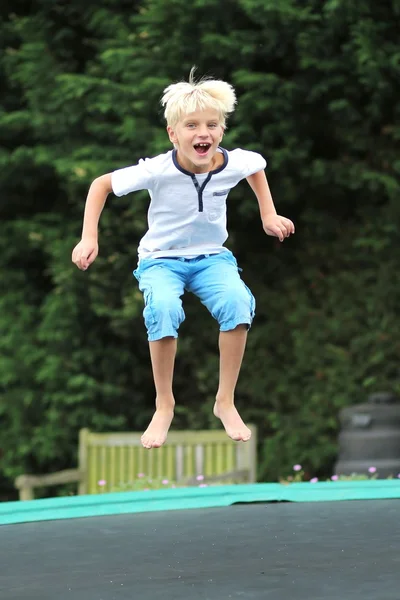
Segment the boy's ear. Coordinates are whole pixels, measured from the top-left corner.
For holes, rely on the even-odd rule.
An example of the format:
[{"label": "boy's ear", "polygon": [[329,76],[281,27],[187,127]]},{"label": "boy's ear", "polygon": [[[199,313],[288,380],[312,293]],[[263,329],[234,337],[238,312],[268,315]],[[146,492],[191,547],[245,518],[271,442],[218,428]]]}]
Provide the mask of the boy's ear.
[{"label": "boy's ear", "polygon": [[177,141],[177,137],[175,133],[175,132],[171,126],[167,126],[167,130],[171,143],[175,144]]}]

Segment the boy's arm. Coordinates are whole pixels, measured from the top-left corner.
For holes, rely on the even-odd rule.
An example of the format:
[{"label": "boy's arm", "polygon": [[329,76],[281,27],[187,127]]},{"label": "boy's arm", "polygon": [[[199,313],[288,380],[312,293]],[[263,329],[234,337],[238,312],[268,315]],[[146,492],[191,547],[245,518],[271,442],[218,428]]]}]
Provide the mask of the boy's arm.
[{"label": "boy's arm", "polygon": [[277,215],[275,207],[264,170],[260,170],[246,178],[255,195],[256,195],[259,206],[261,218],[264,230],[269,235],[278,237],[281,242],[287,237],[295,231],[294,225],[292,221],[284,217]]},{"label": "boy's arm", "polygon": [[80,270],[86,270],[94,261],[98,253],[98,223],[107,198],[112,191],[111,174],[106,174],[95,179],[90,186],[86,201],[83,221],[82,238],[72,252],[72,260]]}]

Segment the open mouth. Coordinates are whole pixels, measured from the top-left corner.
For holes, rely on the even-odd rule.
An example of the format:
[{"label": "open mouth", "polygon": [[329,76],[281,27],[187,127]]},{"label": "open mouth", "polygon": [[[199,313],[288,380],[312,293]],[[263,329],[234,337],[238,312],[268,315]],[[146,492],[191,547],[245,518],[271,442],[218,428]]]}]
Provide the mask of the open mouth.
[{"label": "open mouth", "polygon": [[194,147],[195,151],[201,156],[202,156],[206,155],[211,146],[211,144],[207,143],[198,143],[200,144],[195,144]]}]

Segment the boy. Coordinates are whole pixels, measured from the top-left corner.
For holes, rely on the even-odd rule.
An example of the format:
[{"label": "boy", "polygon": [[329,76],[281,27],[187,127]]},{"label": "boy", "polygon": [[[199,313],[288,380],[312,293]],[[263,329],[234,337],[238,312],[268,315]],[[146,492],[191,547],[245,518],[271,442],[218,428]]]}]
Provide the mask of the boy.
[{"label": "boy", "polygon": [[219,324],[220,377],[214,410],[215,416],[220,419],[228,435],[236,441],[249,441],[251,432],[237,412],[234,402],[234,393],[245,349],[247,334],[255,313],[255,299],[239,276],[236,260],[231,252],[223,246],[228,236],[226,228],[226,201],[229,191],[242,179],[246,178],[258,201],[263,227],[266,233],[282,241],[295,231],[291,220],[277,215],[264,171],[266,162],[260,154],[239,149],[228,151],[220,147],[226,125],[226,118],[234,110],[236,99],[234,88],[224,81],[205,79],[195,82],[192,69],[188,82],[174,83],[165,89],[161,102],[164,108],[168,134],[174,149],[166,153],[99,177],[91,183],[86,202],[81,240],[72,252],[72,261],[82,270],[86,270],[98,255],[98,222],[108,194],[112,192],[118,196],[144,189],[149,190],[148,230],[140,242],[138,250],[138,266],[134,274],[144,295],[144,318],[147,329],[156,395],[156,411],[142,438],[144,448],[156,448],[164,444],[173,416],[175,403],[172,386],[179,325],[184,319],[181,298],[185,290],[196,294]]}]

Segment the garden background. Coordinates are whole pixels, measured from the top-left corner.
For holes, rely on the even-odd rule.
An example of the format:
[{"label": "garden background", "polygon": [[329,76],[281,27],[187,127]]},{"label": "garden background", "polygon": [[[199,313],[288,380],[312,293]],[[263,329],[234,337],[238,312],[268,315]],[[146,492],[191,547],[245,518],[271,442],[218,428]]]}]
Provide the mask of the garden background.
[{"label": "garden background", "polygon": [[[71,263],[71,250],[79,239],[86,192],[94,177],[170,149],[159,101],[164,86],[187,77],[192,65],[198,65],[198,75],[212,75],[232,82],[240,101],[223,142],[226,148],[242,147],[261,152],[268,160],[267,174],[278,212],[294,220],[298,232],[283,244],[263,234],[256,201],[245,181],[229,195],[229,247],[236,254],[245,280],[257,298],[257,311],[238,388],[237,402],[245,420],[259,425],[259,481],[272,481],[287,475],[298,462],[313,476],[330,476],[337,452],[338,412],[342,406],[362,402],[372,391],[399,391],[400,329],[398,311],[400,304],[399,184],[400,180],[400,0],[194,0],[188,4],[185,0],[5,0],[0,7],[0,220],[0,263],[2,292],[0,298],[0,499],[14,499],[13,478],[24,472],[48,472],[76,466],[77,432],[83,426],[98,430],[144,430],[153,412],[154,394],[145,330],[142,319],[143,300],[131,273],[137,263],[136,247],[146,228],[147,192],[118,198],[111,195],[100,222],[100,256],[88,272],[80,272]],[[202,429],[218,426],[211,414],[218,378],[217,325],[195,298],[185,296],[186,322],[182,325],[175,380],[176,428]]]}]

